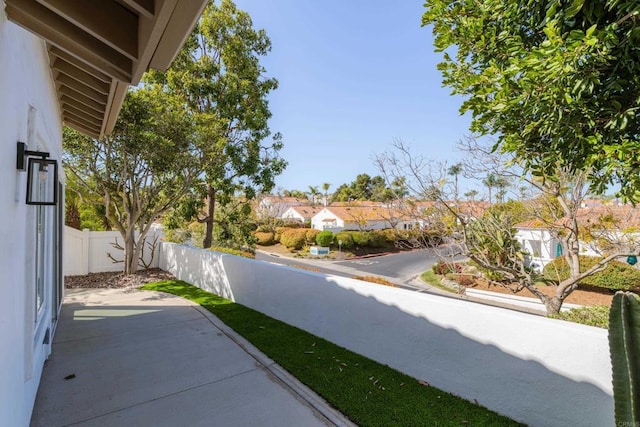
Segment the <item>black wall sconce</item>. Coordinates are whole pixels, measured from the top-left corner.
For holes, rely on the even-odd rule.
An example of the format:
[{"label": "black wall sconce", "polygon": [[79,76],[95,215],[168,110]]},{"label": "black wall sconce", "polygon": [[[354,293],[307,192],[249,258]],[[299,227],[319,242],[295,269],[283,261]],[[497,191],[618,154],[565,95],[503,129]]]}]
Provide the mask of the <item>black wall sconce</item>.
[{"label": "black wall sconce", "polygon": [[57,161],[53,159],[49,159],[49,153],[45,152],[31,151],[27,150],[27,145],[23,142],[17,142],[17,157],[16,166],[19,171],[27,171],[27,183],[26,204],[31,205],[56,205],[58,200],[58,165]]}]

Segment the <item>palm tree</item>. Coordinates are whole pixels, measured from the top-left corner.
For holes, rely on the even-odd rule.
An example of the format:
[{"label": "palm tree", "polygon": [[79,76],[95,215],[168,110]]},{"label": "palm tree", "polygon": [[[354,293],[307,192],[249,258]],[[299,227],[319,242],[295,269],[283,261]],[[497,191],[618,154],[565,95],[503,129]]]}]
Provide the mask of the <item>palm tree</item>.
[{"label": "palm tree", "polygon": [[309,191],[308,193],[311,197],[311,202],[312,206],[315,206],[316,200],[317,197],[320,193],[317,186],[309,186]]},{"label": "palm tree", "polygon": [[497,186],[496,185],[498,178],[497,174],[491,173],[489,174],[488,174],[486,178],[482,181],[484,185],[486,185],[488,189],[488,199],[490,206],[492,203],[492,189]]},{"label": "palm tree", "polygon": [[498,190],[496,193],[496,199],[497,197],[499,203],[504,203],[504,198],[507,192],[507,188],[511,185],[511,183],[508,178],[500,176],[498,176],[496,181],[495,186]]},{"label": "palm tree", "polygon": [[458,199],[458,176],[462,171],[462,165],[461,163],[457,163],[453,165],[448,169],[448,175],[453,176],[454,176],[454,199],[457,203]]},{"label": "palm tree", "polygon": [[478,191],[476,190],[471,190],[465,193],[464,194],[465,197],[472,202],[473,202],[475,198],[478,194]]},{"label": "palm tree", "polygon": [[331,185],[330,183],[326,182],[322,184],[322,189],[324,193],[324,205],[327,206],[328,204],[328,191]]}]

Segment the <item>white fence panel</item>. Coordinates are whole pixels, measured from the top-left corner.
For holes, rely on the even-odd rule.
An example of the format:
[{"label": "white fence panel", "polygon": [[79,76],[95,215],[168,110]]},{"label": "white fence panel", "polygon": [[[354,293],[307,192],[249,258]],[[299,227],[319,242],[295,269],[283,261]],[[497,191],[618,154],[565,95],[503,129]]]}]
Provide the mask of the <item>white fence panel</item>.
[{"label": "white fence panel", "polygon": [[347,278],[324,275],[264,262],[162,242],[160,254],[160,267],[181,279],[291,324],[448,391],[532,426],[614,426],[610,363],[606,330],[480,304],[382,286]]},{"label": "white fence panel", "polygon": [[[124,242],[119,232],[115,231],[93,231],[85,230],[81,231],[65,226],[64,247],[64,275],[86,275],[84,274],[123,270],[123,264],[114,262],[107,254],[111,254],[116,260],[123,260],[123,251],[113,247],[114,242],[123,247]],[[152,251],[147,245],[144,249],[144,260],[153,268],[157,268],[160,237],[159,233],[153,230],[147,234],[146,241],[152,243],[157,236],[158,238],[154,259],[151,259]]]}]

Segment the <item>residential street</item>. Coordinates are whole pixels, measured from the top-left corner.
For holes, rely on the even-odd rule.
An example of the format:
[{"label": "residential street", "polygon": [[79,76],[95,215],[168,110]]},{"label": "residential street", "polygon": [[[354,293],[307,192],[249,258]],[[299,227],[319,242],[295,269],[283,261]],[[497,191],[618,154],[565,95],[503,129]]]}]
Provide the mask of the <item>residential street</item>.
[{"label": "residential street", "polygon": [[348,277],[356,275],[373,275],[383,277],[403,287],[416,290],[426,290],[431,288],[419,280],[418,275],[429,268],[437,261],[437,255],[433,250],[429,249],[372,257],[340,261],[330,260],[320,260],[297,258],[290,258],[272,254],[267,251],[256,251],[256,259],[290,266],[312,267],[325,274],[333,274]]}]

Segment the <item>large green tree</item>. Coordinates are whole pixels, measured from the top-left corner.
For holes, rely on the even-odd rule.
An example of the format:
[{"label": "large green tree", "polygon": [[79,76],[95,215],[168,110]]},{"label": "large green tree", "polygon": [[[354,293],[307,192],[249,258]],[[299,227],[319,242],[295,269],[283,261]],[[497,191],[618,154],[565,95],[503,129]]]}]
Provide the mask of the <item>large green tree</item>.
[{"label": "large green tree", "polygon": [[401,181],[397,181],[391,185],[395,188],[390,188],[387,184],[384,177],[377,175],[372,177],[365,173],[356,176],[355,180],[348,184],[342,184],[337,188],[332,197],[332,201],[346,202],[355,200],[364,201],[386,202],[394,199],[394,189],[403,193],[406,192]]},{"label": "large green tree", "polygon": [[[272,191],[275,177],[285,169],[286,162],[277,155],[283,144],[279,134],[272,135],[267,122],[271,116],[267,99],[268,94],[278,86],[275,79],[265,77],[265,70],[259,60],[271,50],[271,43],[264,30],[256,30],[248,13],[237,9],[231,0],[222,0],[218,6],[213,1],[207,6],[195,30],[168,72],[154,74],[155,80],[164,83],[168,89],[181,95],[192,112],[197,124],[199,145],[204,157],[209,160],[202,183],[197,189],[196,196],[202,201],[206,200],[196,218],[205,224],[204,248],[210,247],[217,231],[246,229],[242,227],[230,227],[228,223],[247,217],[243,215],[224,216],[223,212],[233,212],[229,205],[236,204],[238,197],[247,202],[260,193]],[[217,204],[223,209],[216,213]]]},{"label": "large green tree", "polygon": [[471,130],[481,135],[496,135],[495,149],[513,154],[516,161],[535,174],[544,178],[557,175],[558,170],[589,171],[588,181],[594,191],[601,193],[612,184],[620,184],[620,195],[633,200],[640,200],[640,152],[638,148],[640,93],[640,4],[637,0],[550,0],[542,1],[520,0],[426,0],[422,23],[433,29],[436,50],[444,53],[444,60],[439,65],[445,85],[465,98],[460,111],[472,113]]},{"label": "large green tree", "polygon": [[63,138],[64,155],[63,162],[66,172],[73,177],[68,182],[71,189],[82,195],[89,195],[84,201],[100,203],[109,222],[122,235],[124,252],[124,274],[131,274],[137,271],[141,253],[145,245],[145,239],[153,221],[177,203],[192,185],[193,180],[201,173],[202,164],[199,152],[194,144],[192,122],[181,99],[165,92],[161,87],[146,84],[143,88],[129,90],[112,134],[100,140],[92,139],[65,127]]}]

